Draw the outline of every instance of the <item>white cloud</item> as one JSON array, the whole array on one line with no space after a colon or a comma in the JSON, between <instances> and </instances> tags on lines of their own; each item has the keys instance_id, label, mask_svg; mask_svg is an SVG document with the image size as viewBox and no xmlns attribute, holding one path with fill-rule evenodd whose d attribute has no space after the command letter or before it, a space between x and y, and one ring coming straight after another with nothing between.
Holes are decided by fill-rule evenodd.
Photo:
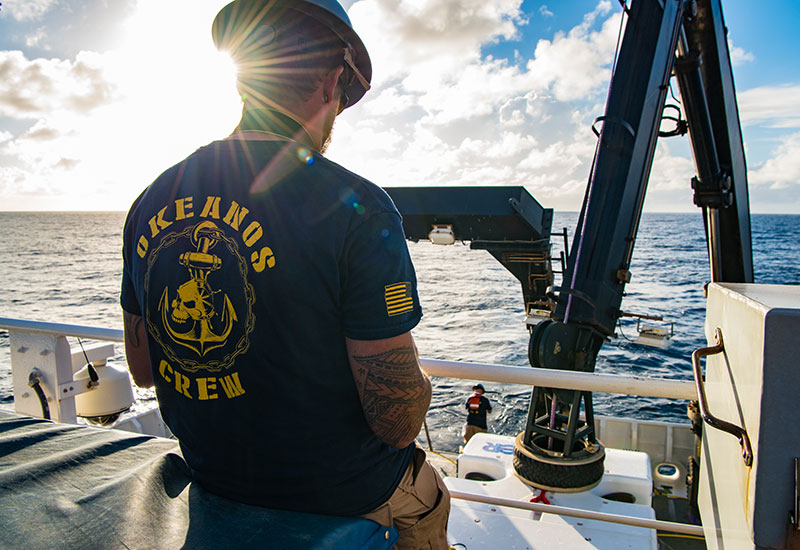
<instances>
[{"instance_id":1,"label":"white cloud","mask_svg":"<svg viewBox=\"0 0 800 550\"><path fill-rule=\"evenodd\" d=\"M421 0L416 2L379 0L353 3L350 15L369 48L376 74L375 88L357 109L343 113L328 156L381 185L524 185L540 200L559 209L578 210L596 141L588 123L601 113L620 22L619 14L610 15L612 4L601 0L579 26L548 41L542 40L533 52L519 48L513 61L481 56L481 47L501 38L517 37L519 27L527 22L519 16L519 0L444 1ZM378 128L398 145L393 154L376 153L374 141L383 137Z\"/></svg>"},{"instance_id":2,"label":"white cloud","mask_svg":"<svg viewBox=\"0 0 800 550\"><path fill-rule=\"evenodd\" d=\"M461 154L469 156L482 155L488 159L500 161L506 161L525 154L538 144L535 136L513 132L503 132L498 140L487 141L483 140L465 139L460 145L459 149Z\"/></svg>"},{"instance_id":3,"label":"white cloud","mask_svg":"<svg viewBox=\"0 0 800 550\"><path fill-rule=\"evenodd\" d=\"M545 206L574 211L580 207L596 142L589 123L602 112L620 21L616 2L600 1L578 26L540 40L535 47L519 39L526 20L518 0L346 0L352 21L369 48L374 67L373 90L355 107L338 118L329 157L381 185L525 185ZM155 175L198 146L229 133L238 119L238 103L228 101L234 93L232 82L222 73L208 36L208 24L225 0L198 2L191 0L141 0L120 41L127 45L119 51L103 53L82 52L73 59L29 59L20 52L0 52L0 115L26 122L0 130L0 203L18 188L22 193L81 198L104 192L105 208L124 208ZM743 125L800 128L800 85L755 88L738 93ZM689 154L670 144L657 149L650 185L650 203L656 210L669 201L692 208L688 181L694 170ZM790 185L800 180L795 158L800 158L800 138L796 133L766 162L751 164L751 181L762 186ZM482 55L484 46L503 41L514 53L509 60ZM25 5L31 14L56 3L5 0L2 7ZM733 55L742 62L750 55L731 45ZM36 32L28 37L40 47L46 45ZM549 16L534 6L532 17ZM177 20L182 34L176 37Z\"/></svg>"},{"instance_id":4,"label":"white cloud","mask_svg":"<svg viewBox=\"0 0 800 550\"><path fill-rule=\"evenodd\" d=\"M748 180L751 185L766 185L773 189L783 189L793 186L800 185L800 131L787 137L776 149L774 156L755 167L750 169L748 173Z\"/></svg>"},{"instance_id":5,"label":"white cloud","mask_svg":"<svg viewBox=\"0 0 800 550\"><path fill-rule=\"evenodd\" d=\"M358 2L353 5L350 14L370 50L375 73L373 97L365 97L363 109L372 114L399 113L417 106L423 109L426 122L440 125L476 118L504 108L503 121L517 125L522 123L522 115L545 117L544 102L529 101L526 110L511 107L508 102L530 92L530 97L555 95L556 100L581 100L602 90L607 81L619 25L619 14L607 19L599 31L591 30L597 21L611 10L611 3L603 0L571 33L558 35L553 41L541 40L526 68L510 64L505 60L481 57L481 46L503 37L507 39L517 35L516 25L526 24L519 13L520 0L482 0L434 2L430 0L397 2L393 0L376 0L372 2Z\"/></svg>"},{"instance_id":6,"label":"white cloud","mask_svg":"<svg viewBox=\"0 0 800 550\"><path fill-rule=\"evenodd\" d=\"M58 138L62 135L60 130L50 125L47 121L42 119L38 121L30 128L24 134L21 139L26 139L38 141L51 141Z\"/></svg>"},{"instance_id":7,"label":"white cloud","mask_svg":"<svg viewBox=\"0 0 800 550\"><path fill-rule=\"evenodd\" d=\"M732 39L728 38L728 43L729 51L732 65L737 66L741 65L747 62L754 61L756 56L750 52L748 52L743 49L739 47L734 46Z\"/></svg>"},{"instance_id":8,"label":"white cloud","mask_svg":"<svg viewBox=\"0 0 800 550\"><path fill-rule=\"evenodd\" d=\"M18 21L26 21L39 19L58 3L58 0L3 0L3 11Z\"/></svg>"},{"instance_id":9,"label":"white cloud","mask_svg":"<svg viewBox=\"0 0 800 550\"><path fill-rule=\"evenodd\" d=\"M30 34L25 38L25 42L27 47L37 47L41 48L45 50L50 50L50 46L44 41L48 38L44 27L40 27Z\"/></svg>"},{"instance_id":10,"label":"white cloud","mask_svg":"<svg viewBox=\"0 0 800 550\"><path fill-rule=\"evenodd\" d=\"M17 167L0 166L0 193L11 192L15 194L20 193L26 193L25 184L29 179L26 172Z\"/></svg>"},{"instance_id":11,"label":"white cloud","mask_svg":"<svg viewBox=\"0 0 800 550\"><path fill-rule=\"evenodd\" d=\"M463 65L478 60L480 45L503 38L510 39L517 34L516 24L523 23L520 0L375 0L368 2L356 2L350 10L349 16L367 47L373 60L373 83L378 86L387 81L399 78L419 70L419 64L431 63L433 72L451 75L458 72Z\"/></svg>"},{"instance_id":12,"label":"white cloud","mask_svg":"<svg viewBox=\"0 0 800 550\"><path fill-rule=\"evenodd\" d=\"M415 95L404 93L399 86L392 86L377 91L377 96L365 102L365 109L370 116L382 116L395 114L405 111L416 104Z\"/></svg>"},{"instance_id":13,"label":"white cloud","mask_svg":"<svg viewBox=\"0 0 800 550\"><path fill-rule=\"evenodd\" d=\"M383 159L388 154L392 154L403 145L403 135L393 127L383 124L373 124L367 123L354 127L345 118L338 118L335 125L333 139L340 142L340 136L345 136L348 141L359 143L359 148L364 156Z\"/></svg>"},{"instance_id":14,"label":"white cloud","mask_svg":"<svg viewBox=\"0 0 800 550\"><path fill-rule=\"evenodd\" d=\"M525 121L524 115L527 102L523 96L507 100L499 109L499 114L500 122L507 128L520 127Z\"/></svg>"},{"instance_id":15,"label":"white cloud","mask_svg":"<svg viewBox=\"0 0 800 550\"><path fill-rule=\"evenodd\" d=\"M574 169L582 164L582 160L571 148L569 144L560 141L549 145L543 149L533 149L528 154L519 164L520 168L527 169L539 173L550 173L571 174Z\"/></svg>"},{"instance_id":16,"label":"white cloud","mask_svg":"<svg viewBox=\"0 0 800 550\"><path fill-rule=\"evenodd\" d=\"M20 51L0 51L0 116L30 122L26 131L13 130L14 135L2 143L9 168L2 173L5 194L33 189L49 198L60 197L62 202L52 201L56 208L126 208L132 200L156 175L199 146L229 133L237 122L240 106L236 97L230 67L225 68L223 57L215 51L208 35L208 22L213 18L212 7L206 6L191 18L186 16L195 6L194 2L140 1L138 15L128 23L128 46L105 54L82 51L73 59L27 59ZM174 21L182 20L181 35L176 37Z\"/></svg>"},{"instance_id":17,"label":"white cloud","mask_svg":"<svg viewBox=\"0 0 800 550\"><path fill-rule=\"evenodd\" d=\"M695 174L694 162L689 156L673 154L671 143L661 138L656 149L648 185L649 190L654 192L669 191L682 191L691 198L691 189L690 180ZM690 199L687 204L692 204Z\"/></svg>"},{"instance_id":18,"label":"white cloud","mask_svg":"<svg viewBox=\"0 0 800 550\"><path fill-rule=\"evenodd\" d=\"M82 51L74 61L55 59L41 59L29 60L19 51L0 51L0 116L19 118L31 118L61 112L72 112L85 114L102 105L110 103L114 97L115 88L105 73L104 66L107 62L102 56Z\"/></svg>"},{"instance_id":19,"label":"white cloud","mask_svg":"<svg viewBox=\"0 0 800 550\"><path fill-rule=\"evenodd\" d=\"M510 66L504 61L488 60L482 63L475 63L465 66L455 78L437 82L419 97L419 104L428 114L428 122L439 124L444 124L460 119L469 119L494 112L497 105L505 102L508 97L525 92L533 85L529 76L521 73L517 67Z\"/></svg>"},{"instance_id":20,"label":"white cloud","mask_svg":"<svg viewBox=\"0 0 800 550\"><path fill-rule=\"evenodd\" d=\"M741 120L744 125L754 125L759 124L774 128L800 128L800 85L787 85L783 86L766 86L754 88L737 93L737 99Z\"/></svg>"},{"instance_id":21,"label":"white cloud","mask_svg":"<svg viewBox=\"0 0 800 550\"><path fill-rule=\"evenodd\" d=\"M558 33L553 40L540 40L536 47L534 58L529 61L527 67L534 82L540 87L549 87L559 101L577 100L596 92L607 82L615 48L620 24L620 13L615 13L604 22L600 31L591 31L592 26L597 18L608 12L611 5L607 2L601 2L595 10L586 16L584 22L566 34Z\"/></svg>"},{"instance_id":22,"label":"white cloud","mask_svg":"<svg viewBox=\"0 0 800 550\"><path fill-rule=\"evenodd\" d=\"M546 17L550 17L554 16L554 13L548 9L546 5L542 5L539 9L539 13L543 16Z\"/></svg>"},{"instance_id":23,"label":"white cloud","mask_svg":"<svg viewBox=\"0 0 800 550\"><path fill-rule=\"evenodd\" d=\"M601 113L586 108L586 98L600 108L619 23L618 15L607 17L612 5L602 0L578 27L531 51L521 44L513 61L482 57L482 46L502 40L517 40L520 27L527 23L519 0L364 0L353 3L350 15L370 51L375 71L373 89L355 109L348 109L337 122L330 157L381 185L525 185L553 206L574 210L580 202L594 143L587 121ZM201 144L226 134L235 124L238 105L229 110L222 88L232 95L234 87L216 72L207 24L225 0L200 5L187 1L140 0L135 16L127 24L121 51L102 53L82 52L74 59L29 59L19 52L0 53L0 115L30 121L28 131L5 137L3 154L14 161L3 175L4 181L26 179L28 187L66 196L120 195L113 207L122 208L158 173ZM175 35L175 21L181 21L181 37ZM562 71L544 70L562 64Z\"/></svg>"}]
</instances>

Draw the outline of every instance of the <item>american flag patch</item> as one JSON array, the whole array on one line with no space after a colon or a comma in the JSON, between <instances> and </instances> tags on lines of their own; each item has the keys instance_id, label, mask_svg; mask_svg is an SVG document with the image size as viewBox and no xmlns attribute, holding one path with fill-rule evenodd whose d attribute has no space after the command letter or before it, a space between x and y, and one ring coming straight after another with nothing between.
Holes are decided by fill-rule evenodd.
<instances>
[{"instance_id":1,"label":"american flag patch","mask_svg":"<svg viewBox=\"0 0 800 550\"><path fill-rule=\"evenodd\" d=\"M388 316L398 315L413 310L413 299L411 293L411 283L407 282L403 282L385 286L385 299Z\"/></svg>"}]
</instances>

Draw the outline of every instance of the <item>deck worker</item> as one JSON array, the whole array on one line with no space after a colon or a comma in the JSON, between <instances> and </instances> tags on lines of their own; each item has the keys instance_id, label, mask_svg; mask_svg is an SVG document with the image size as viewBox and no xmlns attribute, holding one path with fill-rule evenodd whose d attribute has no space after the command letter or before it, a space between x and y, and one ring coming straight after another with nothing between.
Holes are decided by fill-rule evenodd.
<instances>
[{"instance_id":1,"label":"deck worker","mask_svg":"<svg viewBox=\"0 0 800 550\"><path fill-rule=\"evenodd\" d=\"M492 412L490 401L484 396L485 390L483 385L479 383L472 387L473 394L466 400L465 407L467 411L467 420L465 428L464 439L465 443L469 441L475 433L483 433L487 432L487 414Z\"/></svg>"},{"instance_id":2,"label":"deck worker","mask_svg":"<svg viewBox=\"0 0 800 550\"><path fill-rule=\"evenodd\" d=\"M196 481L212 492L252 505L314 513L365 517L399 530L398 548L447 548L446 527L450 503L446 487L415 441L431 399L431 382L421 369L411 330L421 318L415 275L397 209L381 188L323 157L337 114L356 103L370 87L371 63L366 49L337 0L234 0L216 15L212 32L217 47L230 53L238 68L237 86L243 99L243 117L231 136L203 147L160 175L132 205L125 224L121 304L124 311L126 354L135 383L145 388L154 385L163 418L178 440Z\"/></svg>"}]
</instances>

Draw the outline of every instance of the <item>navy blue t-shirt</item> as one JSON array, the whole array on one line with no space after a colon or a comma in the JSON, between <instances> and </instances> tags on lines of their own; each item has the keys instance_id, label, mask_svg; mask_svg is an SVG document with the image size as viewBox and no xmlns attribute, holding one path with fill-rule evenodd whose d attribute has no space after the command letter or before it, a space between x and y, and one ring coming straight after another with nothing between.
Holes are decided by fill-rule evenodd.
<instances>
[{"instance_id":1,"label":"navy blue t-shirt","mask_svg":"<svg viewBox=\"0 0 800 550\"><path fill-rule=\"evenodd\" d=\"M232 139L210 143L161 175L143 193L130 210L124 232L124 266L121 297L122 309L145 318L156 392L164 420L180 442L183 454L198 481L210 490L240 501L275 508L353 516L371 511L391 496L411 459L414 445L398 450L379 440L366 423L348 359L344 338L367 340L393 337L411 330L421 318L415 275L396 208L382 189L333 163L300 142L284 139L269 141Z\"/></svg>"}]
</instances>

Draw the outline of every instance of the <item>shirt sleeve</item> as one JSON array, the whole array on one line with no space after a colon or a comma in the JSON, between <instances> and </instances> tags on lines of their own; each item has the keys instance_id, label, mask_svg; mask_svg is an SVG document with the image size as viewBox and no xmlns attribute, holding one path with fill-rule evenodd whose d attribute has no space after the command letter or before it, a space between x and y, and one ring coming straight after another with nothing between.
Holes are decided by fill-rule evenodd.
<instances>
[{"instance_id":1,"label":"shirt sleeve","mask_svg":"<svg viewBox=\"0 0 800 550\"><path fill-rule=\"evenodd\" d=\"M135 293L129 272L124 269L123 271L120 298L120 304L122 309L127 312L132 314L141 316L141 311L138 303L136 299Z\"/></svg>"},{"instance_id":2,"label":"shirt sleeve","mask_svg":"<svg viewBox=\"0 0 800 550\"><path fill-rule=\"evenodd\" d=\"M141 309L136 294L130 267L130 247L131 245L128 230L129 226L127 222L123 234L123 265L121 286L120 299L121 308L125 311L132 314L141 316Z\"/></svg>"},{"instance_id":3,"label":"shirt sleeve","mask_svg":"<svg viewBox=\"0 0 800 550\"><path fill-rule=\"evenodd\" d=\"M409 331L416 326L422 315L418 297L416 275L408 250L399 214L395 212L382 212L370 216L353 227L349 233L343 256L342 311L345 335L351 339L372 340L394 337Z\"/></svg>"}]
</instances>

